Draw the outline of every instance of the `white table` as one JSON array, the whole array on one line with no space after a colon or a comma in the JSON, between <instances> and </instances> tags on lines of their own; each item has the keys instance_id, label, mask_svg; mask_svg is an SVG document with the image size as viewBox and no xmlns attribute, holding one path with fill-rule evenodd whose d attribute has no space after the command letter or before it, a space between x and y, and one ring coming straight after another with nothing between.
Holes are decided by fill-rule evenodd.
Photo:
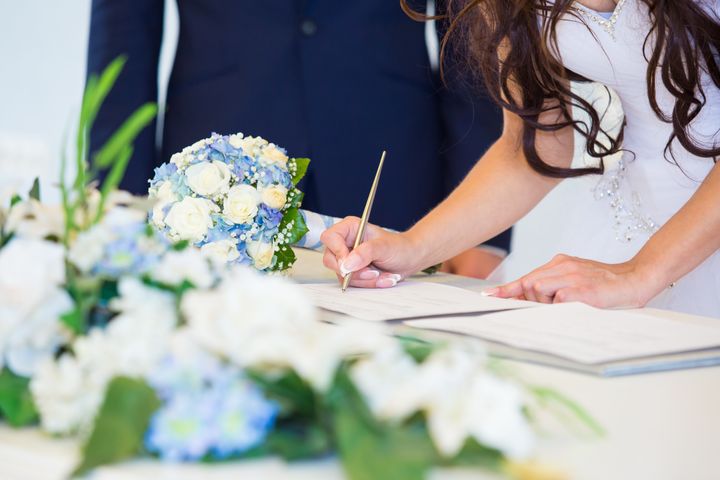
<instances>
[{"instance_id":1,"label":"white table","mask_svg":"<svg viewBox=\"0 0 720 480\"><path fill-rule=\"evenodd\" d=\"M649 479L656 480L717 480L720 475L720 367L698 369L615 378L602 378L531 364L509 361L507 363L528 381L555 388L581 403L607 430L605 438L579 438L559 428L541 440L537 456L540 461L566 472L569 478L593 480ZM257 461L210 466L173 466L147 460L140 460L97 470L91 478L99 480L176 480L249 479L331 480L344 478L338 463L331 459L288 466L276 458ZM13 431L3 426L0 430L0 480L61 480L77 461L77 444L68 440L51 440L36 430ZM294 276L300 282L332 278L321 266L319 254L301 251ZM468 471L435 471L431 478L466 480L492 477ZM431 280L473 289L482 288L483 283L463 278L440 275Z\"/></svg>"}]
</instances>

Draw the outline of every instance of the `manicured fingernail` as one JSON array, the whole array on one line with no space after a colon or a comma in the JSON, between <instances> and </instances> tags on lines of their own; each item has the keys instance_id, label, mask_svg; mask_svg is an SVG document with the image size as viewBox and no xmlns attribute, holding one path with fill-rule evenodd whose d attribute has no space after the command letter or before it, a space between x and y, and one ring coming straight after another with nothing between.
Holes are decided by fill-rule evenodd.
<instances>
[{"instance_id":1,"label":"manicured fingernail","mask_svg":"<svg viewBox=\"0 0 720 480\"><path fill-rule=\"evenodd\" d=\"M398 283L402 280L402 276L398 274L392 274L388 276L393 279L394 279L396 283Z\"/></svg>"},{"instance_id":2,"label":"manicured fingernail","mask_svg":"<svg viewBox=\"0 0 720 480\"><path fill-rule=\"evenodd\" d=\"M357 278L363 280L372 280L376 278L380 275L380 271L372 269L368 269L360 272L357 274Z\"/></svg>"},{"instance_id":3,"label":"manicured fingernail","mask_svg":"<svg viewBox=\"0 0 720 480\"><path fill-rule=\"evenodd\" d=\"M377 287L382 288L390 288L396 286L399 280L395 278L394 274L393 276L391 276L385 277L379 280L376 284Z\"/></svg>"},{"instance_id":4,"label":"manicured fingernail","mask_svg":"<svg viewBox=\"0 0 720 480\"><path fill-rule=\"evenodd\" d=\"M481 295L486 296L494 296L498 294L500 290L499 288L488 288L490 289L483 290L481 293Z\"/></svg>"},{"instance_id":5,"label":"manicured fingernail","mask_svg":"<svg viewBox=\"0 0 720 480\"><path fill-rule=\"evenodd\" d=\"M360 266L361 260L358 255L351 252L347 257L340 262L340 269L342 275L346 275L357 270Z\"/></svg>"}]
</instances>

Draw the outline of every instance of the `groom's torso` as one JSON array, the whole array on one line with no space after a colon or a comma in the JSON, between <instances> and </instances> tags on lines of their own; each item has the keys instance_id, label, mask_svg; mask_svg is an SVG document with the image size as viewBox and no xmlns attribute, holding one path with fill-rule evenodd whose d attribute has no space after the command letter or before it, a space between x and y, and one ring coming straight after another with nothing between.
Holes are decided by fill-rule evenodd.
<instances>
[{"instance_id":1,"label":"groom's torso","mask_svg":"<svg viewBox=\"0 0 720 480\"><path fill-rule=\"evenodd\" d=\"M214 131L225 133L237 131L264 136L287 148L293 156L309 155L314 161L308 185L308 206L337 216L360 210L368 187L381 149L391 152L384 177L387 181L378 194L378 204L409 215L401 223L411 223L441 199L443 189L439 157L441 129L437 89L429 66L424 25L407 18L395 0L240 0L178 0L180 27L177 54L169 86L162 159ZM395 212L378 209L375 221L401 227ZM410 174L412 183L403 180Z\"/></svg>"}]
</instances>

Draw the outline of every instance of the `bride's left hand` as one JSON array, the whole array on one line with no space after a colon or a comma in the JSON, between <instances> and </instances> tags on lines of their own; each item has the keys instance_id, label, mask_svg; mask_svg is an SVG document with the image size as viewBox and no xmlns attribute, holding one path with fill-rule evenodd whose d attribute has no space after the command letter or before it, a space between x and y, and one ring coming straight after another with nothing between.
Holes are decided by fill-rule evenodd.
<instances>
[{"instance_id":1,"label":"bride's left hand","mask_svg":"<svg viewBox=\"0 0 720 480\"><path fill-rule=\"evenodd\" d=\"M605 308L619 307L629 308L642 307L661 290L650 280L654 277L643 272L633 260L619 264L607 264L564 255L557 255L550 262L515 281L484 293L500 298L515 298L544 303L582 302L596 307Z\"/></svg>"}]
</instances>

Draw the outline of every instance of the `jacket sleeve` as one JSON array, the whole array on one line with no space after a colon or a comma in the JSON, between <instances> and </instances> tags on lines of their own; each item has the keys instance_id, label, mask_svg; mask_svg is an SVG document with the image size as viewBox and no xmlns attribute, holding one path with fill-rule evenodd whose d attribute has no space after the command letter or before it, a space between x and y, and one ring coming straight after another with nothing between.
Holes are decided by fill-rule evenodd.
<instances>
[{"instance_id":1,"label":"jacket sleeve","mask_svg":"<svg viewBox=\"0 0 720 480\"><path fill-rule=\"evenodd\" d=\"M89 136L91 153L99 149L115 130L144 102L158 102L158 63L163 34L164 0L91 0L91 20L87 60L88 77L92 74L98 74L113 60L120 55L127 56L127 62L115 85L100 110ZM154 121L136 138L134 152L121 187L137 194L147 193L147 181L152 175L156 160L156 122Z\"/></svg>"},{"instance_id":2,"label":"jacket sleeve","mask_svg":"<svg viewBox=\"0 0 720 480\"><path fill-rule=\"evenodd\" d=\"M460 59L451 55L451 47L443 61L445 83L439 84L440 106L444 135L441 156L444 167L445 193L449 194L463 179L489 147L499 138L502 132L502 116L500 108L484 95L479 85L475 84L467 72L469 67ZM509 252L511 240L511 228L488 241L484 244ZM441 20L437 20L437 33L441 42L447 27ZM437 11L442 14L445 0L436 0Z\"/></svg>"}]
</instances>

